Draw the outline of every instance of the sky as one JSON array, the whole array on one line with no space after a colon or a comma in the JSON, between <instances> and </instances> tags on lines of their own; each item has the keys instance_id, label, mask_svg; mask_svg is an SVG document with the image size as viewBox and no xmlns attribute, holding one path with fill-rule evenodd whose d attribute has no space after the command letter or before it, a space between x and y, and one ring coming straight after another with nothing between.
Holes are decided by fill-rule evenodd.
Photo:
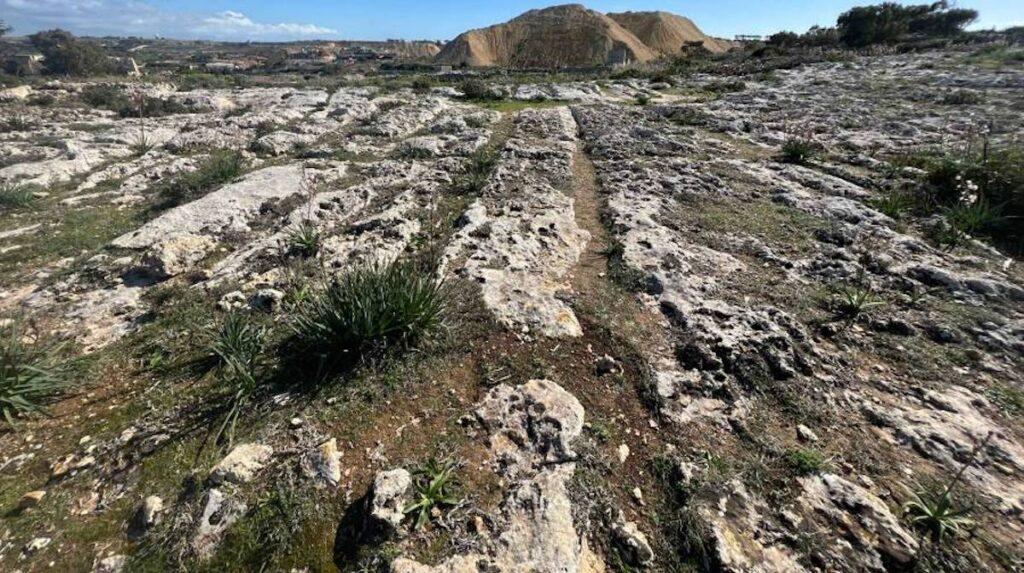
<instances>
[{"instance_id":1,"label":"sky","mask_svg":"<svg viewBox=\"0 0 1024 573\"><path fill-rule=\"evenodd\" d=\"M0 0L0 19L13 27L16 35L30 34L41 29L65 28L79 35L163 37L190 39L273 41L313 39L357 39L361 40L404 39L448 40L468 29L503 22L527 10L563 3L556 0L175 0ZM801 32L814 25L834 25L837 15L853 6L872 3L879 0L592 0L584 4L603 13L633 10L664 10L690 17L708 34L730 38L737 34L769 34L783 29ZM1024 5L1021 0L960 0L959 6L978 10L982 16L974 27L986 28L1024 25Z\"/></svg>"}]
</instances>

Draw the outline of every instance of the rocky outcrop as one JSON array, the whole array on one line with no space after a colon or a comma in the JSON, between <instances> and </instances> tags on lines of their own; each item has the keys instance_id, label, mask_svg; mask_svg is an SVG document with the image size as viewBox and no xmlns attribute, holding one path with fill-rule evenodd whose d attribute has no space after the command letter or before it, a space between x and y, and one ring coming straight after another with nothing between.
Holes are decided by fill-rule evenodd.
<instances>
[{"instance_id":1,"label":"rocky outcrop","mask_svg":"<svg viewBox=\"0 0 1024 573\"><path fill-rule=\"evenodd\" d=\"M572 197L568 194L575 143L575 123L566 108L539 111L524 111L517 117L513 134L502 151L498 166L481 195L463 215L460 228L445 251L443 269L479 283L485 304L502 324L516 332L554 337L581 335L579 322L569 306L559 296L568 291L567 276L578 260L590 236L576 223Z\"/></svg>"},{"instance_id":2,"label":"rocky outcrop","mask_svg":"<svg viewBox=\"0 0 1024 573\"><path fill-rule=\"evenodd\" d=\"M433 568L401 557L392 563L392 570L398 573L443 573L461 571L532 571L540 573L573 573L587 571L594 558L574 527L570 502L566 487L576 467L572 444L583 428L584 410L577 399L556 384L543 380L534 380L517 387L501 385L491 390L476 411L475 421L486 432L495 471L510 484L501 508L500 524L494 529L501 534L489 541L488 552L453 556Z\"/></svg>"}]
</instances>

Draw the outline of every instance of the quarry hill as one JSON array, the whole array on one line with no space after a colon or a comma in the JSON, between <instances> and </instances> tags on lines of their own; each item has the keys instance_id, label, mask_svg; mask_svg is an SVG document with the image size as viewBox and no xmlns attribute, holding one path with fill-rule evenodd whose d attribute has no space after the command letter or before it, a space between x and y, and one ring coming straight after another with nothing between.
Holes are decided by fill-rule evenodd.
<instances>
[{"instance_id":1,"label":"quarry hill","mask_svg":"<svg viewBox=\"0 0 1024 573\"><path fill-rule=\"evenodd\" d=\"M463 33L444 47L436 59L443 64L479 66L497 66L517 68L546 68L591 66L650 61L664 55L676 53L688 42L702 42L712 52L726 51L726 44L705 35L689 19L663 12L634 12L606 15L576 4L529 11L506 23Z\"/></svg>"}]
</instances>

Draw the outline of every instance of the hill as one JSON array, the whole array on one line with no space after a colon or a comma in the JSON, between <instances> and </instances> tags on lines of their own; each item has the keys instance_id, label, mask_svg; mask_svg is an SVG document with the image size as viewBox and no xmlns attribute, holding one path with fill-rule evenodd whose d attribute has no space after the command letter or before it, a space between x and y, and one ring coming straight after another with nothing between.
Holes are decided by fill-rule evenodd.
<instances>
[{"instance_id":1,"label":"hill","mask_svg":"<svg viewBox=\"0 0 1024 573\"><path fill-rule=\"evenodd\" d=\"M506 23L463 33L444 47L436 58L436 62L454 65L494 66L517 68L548 68L589 66L648 61L656 58L659 54L639 40L635 35L607 16L578 4L529 11Z\"/></svg>"},{"instance_id":2,"label":"hill","mask_svg":"<svg viewBox=\"0 0 1024 573\"><path fill-rule=\"evenodd\" d=\"M659 11L655 12L637 12L609 13L608 17L633 34L649 48L661 55L676 55L688 42L702 42L705 48L714 53L726 52L730 47L728 42L708 36L701 31L692 20L672 13Z\"/></svg>"}]
</instances>

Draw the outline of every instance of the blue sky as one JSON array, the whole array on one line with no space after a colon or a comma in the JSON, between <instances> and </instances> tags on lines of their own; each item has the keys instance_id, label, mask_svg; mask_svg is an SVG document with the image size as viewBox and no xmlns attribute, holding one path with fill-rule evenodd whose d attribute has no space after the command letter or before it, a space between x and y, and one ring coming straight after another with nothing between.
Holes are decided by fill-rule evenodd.
<instances>
[{"instance_id":1,"label":"blue sky","mask_svg":"<svg viewBox=\"0 0 1024 573\"><path fill-rule=\"evenodd\" d=\"M482 1L474 0L29 0L0 0L0 19L13 26L17 35L59 26L84 35L129 35L232 40L280 40L321 38L334 39L450 39L462 31L505 21L528 9L555 5L559 1L529 0ZM727 37L742 33L767 34L783 29L803 31L813 25L832 25L838 14L852 6L872 1L816 0L592 0L585 5L604 12L635 10L666 10L691 17L706 33ZM1024 26L1024 9L1020 0L962 0L958 5L976 9L981 13L980 27Z\"/></svg>"}]
</instances>

